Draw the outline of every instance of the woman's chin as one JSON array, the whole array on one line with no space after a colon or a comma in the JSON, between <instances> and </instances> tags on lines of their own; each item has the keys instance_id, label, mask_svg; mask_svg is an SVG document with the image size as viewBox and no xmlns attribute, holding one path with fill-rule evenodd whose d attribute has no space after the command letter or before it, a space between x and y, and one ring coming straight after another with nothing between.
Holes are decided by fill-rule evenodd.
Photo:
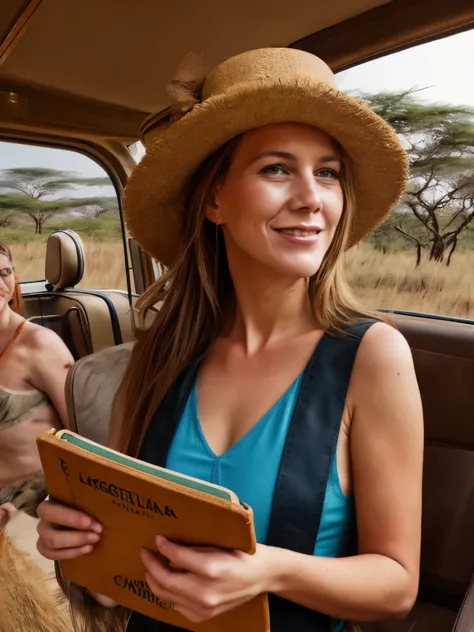
<instances>
[{"instance_id":1,"label":"woman's chin","mask_svg":"<svg viewBox=\"0 0 474 632\"><path fill-rule=\"evenodd\" d=\"M303 278L308 278L314 276L319 270L321 263L318 257L318 261L299 261L279 261L277 265L280 273L287 277L296 279Z\"/></svg>"}]
</instances>

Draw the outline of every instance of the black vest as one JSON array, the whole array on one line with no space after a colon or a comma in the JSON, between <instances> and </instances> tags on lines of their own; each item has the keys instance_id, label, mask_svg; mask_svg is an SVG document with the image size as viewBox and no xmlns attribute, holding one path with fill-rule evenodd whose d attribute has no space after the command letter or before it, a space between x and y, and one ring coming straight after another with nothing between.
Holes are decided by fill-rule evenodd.
<instances>
[{"instance_id":1,"label":"black vest","mask_svg":"<svg viewBox=\"0 0 474 632\"><path fill-rule=\"evenodd\" d=\"M319 528L331 462L335 454L346 397L355 357L362 337L375 320L363 319L346 328L346 336L325 334L317 345L303 374L303 379L284 448L274 494L266 544L312 555ZM197 376L198 366L196 362L180 376L165 398L152 420L139 455L142 460L164 467L176 429ZM271 632L331 632L331 618L274 595L269 595ZM133 612L126 632L176 632L180 629ZM241 628L245 631L245 621Z\"/></svg>"}]
</instances>

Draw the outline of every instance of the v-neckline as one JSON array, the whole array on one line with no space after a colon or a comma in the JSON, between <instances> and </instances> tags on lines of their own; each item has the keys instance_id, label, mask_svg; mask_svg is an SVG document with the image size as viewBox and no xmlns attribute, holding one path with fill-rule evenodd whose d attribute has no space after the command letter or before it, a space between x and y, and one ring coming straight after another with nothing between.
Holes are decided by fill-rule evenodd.
<instances>
[{"instance_id":1,"label":"v-neckline","mask_svg":"<svg viewBox=\"0 0 474 632\"><path fill-rule=\"evenodd\" d=\"M201 424L198 405L198 383L196 379L191 395L193 415L199 435L206 449L215 460L222 459L229 455L249 439L266 421L275 407L281 403L297 385L302 379L304 370L284 392L279 398L255 423L244 435L220 455L215 452L208 442Z\"/></svg>"},{"instance_id":2,"label":"v-neckline","mask_svg":"<svg viewBox=\"0 0 474 632\"><path fill-rule=\"evenodd\" d=\"M196 374L196 378L191 393L191 400L193 416L199 435L208 453L216 460L221 459L227 456L231 453L256 431L266 420L272 411L289 393L294 388L298 382L302 382L319 349L323 339L329 335L325 331L318 341L308 361L303 370L278 399L255 423L240 439L219 455L213 450L208 441L205 434L200 420L198 403L199 403L198 391L199 369ZM298 404L301 391L300 387L295 406Z\"/></svg>"}]
</instances>

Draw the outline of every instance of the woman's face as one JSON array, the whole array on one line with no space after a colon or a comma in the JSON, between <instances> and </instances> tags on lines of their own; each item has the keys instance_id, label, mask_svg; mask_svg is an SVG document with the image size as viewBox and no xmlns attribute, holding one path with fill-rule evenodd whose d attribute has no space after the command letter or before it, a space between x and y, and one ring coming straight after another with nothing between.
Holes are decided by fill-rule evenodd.
<instances>
[{"instance_id":1,"label":"woman's face","mask_svg":"<svg viewBox=\"0 0 474 632\"><path fill-rule=\"evenodd\" d=\"M15 284L15 280L11 262L7 256L3 254L0 254L0 310L7 306L13 296Z\"/></svg>"},{"instance_id":2,"label":"woman's face","mask_svg":"<svg viewBox=\"0 0 474 632\"><path fill-rule=\"evenodd\" d=\"M288 277L300 278L312 276L317 272L334 236L343 208L344 201L340 178L342 164L336 145L330 136L314 127L297 124L277 124L253 130L244 135L236 150L226 180L216 188L214 204L207 209L207 218L223 226L230 266L257 262Z\"/></svg>"}]
</instances>

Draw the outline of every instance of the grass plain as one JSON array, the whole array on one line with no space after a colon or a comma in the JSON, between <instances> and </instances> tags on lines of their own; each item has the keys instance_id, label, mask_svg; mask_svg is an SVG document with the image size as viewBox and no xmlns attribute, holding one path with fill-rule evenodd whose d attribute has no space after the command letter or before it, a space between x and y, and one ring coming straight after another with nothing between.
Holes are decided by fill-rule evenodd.
<instances>
[{"instance_id":1,"label":"grass plain","mask_svg":"<svg viewBox=\"0 0 474 632\"><path fill-rule=\"evenodd\" d=\"M366 243L361 243L346 254L349 281L356 294L365 305L372 308L398 309L447 315L474 319L474 251L456 252L449 267L423 259L419 267L415 269L415 256L413 251L403 251L383 254ZM116 239L100 241L92 240L83 234L86 256L86 270L80 288L105 288L126 289L126 281L122 242ZM35 240L12 242L12 247L16 272L21 280L35 280L44 278L45 238L39 236Z\"/></svg>"}]
</instances>

